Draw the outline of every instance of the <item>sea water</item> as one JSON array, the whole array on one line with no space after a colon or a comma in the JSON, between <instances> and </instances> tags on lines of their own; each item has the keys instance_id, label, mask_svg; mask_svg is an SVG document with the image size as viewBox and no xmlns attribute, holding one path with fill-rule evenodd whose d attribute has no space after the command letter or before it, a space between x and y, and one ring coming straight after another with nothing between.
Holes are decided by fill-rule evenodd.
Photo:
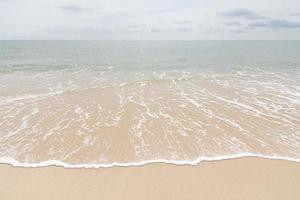
<instances>
[{"instance_id":1,"label":"sea water","mask_svg":"<svg viewBox=\"0 0 300 200\"><path fill-rule=\"evenodd\" d=\"M140 165L153 162L162 162L178 164L196 164L203 160L216 160L247 156L253 156L300 161L300 41L0 41L0 162L29 167L55 165L70 167L103 167Z\"/></svg>"}]
</instances>

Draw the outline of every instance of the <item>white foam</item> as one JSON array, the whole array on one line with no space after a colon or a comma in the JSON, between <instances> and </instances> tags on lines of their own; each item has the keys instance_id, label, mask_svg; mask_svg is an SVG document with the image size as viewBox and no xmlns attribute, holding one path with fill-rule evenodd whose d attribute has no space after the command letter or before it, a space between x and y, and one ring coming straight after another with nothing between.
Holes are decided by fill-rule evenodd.
<instances>
[{"instance_id":1,"label":"white foam","mask_svg":"<svg viewBox=\"0 0 300 200\"><path fill-rule=\"evenodd\" d=\"M105 115L106 107L99 100L95 113L98 117L95 126L89 126L89 106L84 107L89 101L81 105L65 104L69 107L74 108L74 112L78 114L72 119L67 119L68 109L62 115L58 115L60 119L54 127L44 133L43 140L60 129L67 128L75 121L79 125L78 136L84 136L83 131L91 134L94 128L116 126L121 120L126 104L133 103L139 107L133 119L130 131L134 133L128 138L137 141L133 145L137 152L147 151L147 146L142 135L144 131L152 132L144 123L162 120L166 125L163 130L168 132L169 125L175 128L183 136L187 136L188 131L199 130L202 135L194 137L196 141L209 136L209 132L205 128L214 126L219 129L218 125L231 127L233 131L240 133L243 138L246 133L248 138L255 139L257 143L263 147L275 143L275 148L279 147L281 152L281 143L288 150L292 150L289 155L295 155L299 156L298 127L296 123L298 114L297 110L299 102L298 86L296 82L292 84L283 82L286 87L277 84L277 79L267 76L262 81L260 76L250 77L254 75L264 75L257 73L245 71L232 72L231 76L226 80L228 74L197 74L192 81L180 83L179 80L191 78L190 73L182 71L182 76L173 77L166 72L161 73L154 71L154 80L159 79L168 80L162 85L150 84L144 73L136 73L133 80L122 79L117 74L109 78L113 79L112 83L107 83L102 74L93 81L91 85L85 85L84 81L80 87L71 86L64 88L59 84L52 92L35 95L31 94L0 98L1 107L7 106L6 113L1 113L2 118L8 121L12 118L19 119L19 114L24 108L32 108L31 115L27 115L19 120L21 124L17 130L3 123L4 130L13 130L7 134L3 134L5 139L24 130L24 137L28 133L27 129L31 127L30 123L37 118L29 118L40 111L42 119L47 121L48 114L43 109L44 104L34 101L62 94L67 91L83 91L92 88L98 88L103 89L111 87L119 100L119 104L113 111ZM115 162L104 164L69 164L59 160L50 160L37 163L21 162L11 157L0 157L0 162L22 167L62 166L68 168L102 168L120 166L140 166L151 163L165 163L179 165L195 165L203 161L211 161L247 157L259 157L273 159L279 159L300 162L300 158L296 158L263 155L252 153L236 153L232 155L209 157L200 157L194 160L158 159L124 163ZM222 139L212 138L212 143L221 147L228 144L227 148L232 148L235 152L248 151L247 145L235 138L224 134ZM245 114L245 119L255 117L276 125L267 127L268 123L258 130L265 131L263 135L256 135L247 129L259 128L260 124L242 119L239 121L228 112L232 107L240 111L242 118ZM236 92L232 95L221 92L210 87L211 84L226 85L227 89ZM58 96L58 108L62 110L68 107L59 103L64 100L64 96ZM219 113L213 106L224 105L225 113ZM203 123L196 115L194 122L192 118L195 113L203 116ZM87 146L92 140L87 138L81 141ZM150 89L156 92L152 95L147 93ZM267 94L253 94L257 90ZM134 83L134 92L131 91L131 83ZM159 96L160 92L167 92L164 96ZM9 105L16 102L24 105ZM286 90L287 85L295 89ZM74 81L83 79L73 77ZM69 80L68 84L73 86L73 82ZM176 106L182 108L175 112ZM237 92L244 90L246 94ZM171 143L167 141L170 146L165 148L171 148ZM159 110L154 109L159 104ZM213 124L212 118L217 119ZM159 91L161 85L164 90ZM50 148L50 155L54 154ZM103 91L97 91L100 95ZM198 149L199 152L206 149ZM170 111L171 106L175 108ZM165 96L170 97L169 101ZM119 78L118 82L113 82ZM268 99L268 95L273 97ZM249 79L243 78L249 76Z\"/></svg>"},{"instance_id":2,"label":"white foam","mask_svg":"<svg viewBox=\"0 0 300 200\"><path fill-rule=\"evenodd\" d=\"M194 166L198 164L203 161L217 161L234 159L248 157L256 157L269 159L274 160L285 160L293 162L300 162L300 158L294 158L278 156L273 156L263 155L251 153L241 153L234 155L230 155L211 157L200 157L194 160L189 161L185 160L168 160L164 159L148 160L137 162L124 163L116 162L105 164L70 164L57 160L50 160L36 163L20 162L13 158L4 156L5 157L0 157L0 163L7 164L11 165L15 167L36 168L42 167L55 166L67 168L100 168L123 167L131 167L142 166L153 163L160 163L178 165L180 166L185 165L189 165Z\"/></svg>"}]
</instances>

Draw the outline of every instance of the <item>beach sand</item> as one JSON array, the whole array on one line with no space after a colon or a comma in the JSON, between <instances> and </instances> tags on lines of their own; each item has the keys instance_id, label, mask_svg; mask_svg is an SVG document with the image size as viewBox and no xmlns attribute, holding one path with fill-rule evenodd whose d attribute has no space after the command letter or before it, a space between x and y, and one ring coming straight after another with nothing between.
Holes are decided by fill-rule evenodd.
<instances>
[{"instance_id":1,"label":"beach sand","mask_svg":"<svg viewBox=\"0 0 300 200\"><path fill-rule=\"evenodd\" d=\"M60 167L24 168L14 167L4 164L0 165L0 199L7 200L20 200L24 199L29 200L52 200L56 199L65 200L88 200L99 199L103 200L126 199L130 200L135 199L143 200L146 199L174 199L178 200L199 199L220 199L225 200L264 199L262 200L273 199L296 200L300 199L300 163L281 160L272 160L260 158L249 157L229 160L202 162L196 166L179 166L168 164L157 163L138 167L120 167L97 169L67 169Z\"/></svg>"}]
</instances>

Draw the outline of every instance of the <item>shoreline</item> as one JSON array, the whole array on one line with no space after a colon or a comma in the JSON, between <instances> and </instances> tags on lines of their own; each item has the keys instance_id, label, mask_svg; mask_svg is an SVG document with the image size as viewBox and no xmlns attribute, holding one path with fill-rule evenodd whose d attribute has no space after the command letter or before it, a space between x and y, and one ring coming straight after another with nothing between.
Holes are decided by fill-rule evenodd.
<instances>
[{"instance_id":1,"label":"shoreline","mask_svg":"<svg viewBox=\"0 0 300 200\"><path fill-rule=\"evenodd\" d=\"M209 199L297 199L300 195L300 163L283 160L273 160L264 158L250 157L216 161L204 161L197 165L186 165L178 166L170 164L155 163L142 166L102 168L103 169L67 169L62 167L52 166L37 168L14 167L7 164L0 164L0 196L4 199L43 199L47 200L54 199L137 199L198 199L202 198Z\"/></svg>"},{"instance_id":2,"label":"shoreline","mask_svg":"<svg viewBox=\"0 0 300 200\"><path fill-rule=\"evenodd\" d=\"M200 164L203 162L211 162L227 160L232 160L246 158L258 158L274 160L279 160L300 163L300 159L291 158L287 157L275 156L267 156L258 154L246 153L242 153L235 155L220 156L212 157L201 157L197 159L189 161L184 161L169 160L161 159L153 160L139 161L141 162L124 163L114 162L110 164L71 164L67 163L57 160L49 160L36 163L20 162L10 157L0 157L0 165L6 164L13 167L28 168L33 168L54 167L61 167L67 169L101 169L119 167L141 167L152 164L165 164L179 166L195 166Z\"/></svg>"}]
</instances>

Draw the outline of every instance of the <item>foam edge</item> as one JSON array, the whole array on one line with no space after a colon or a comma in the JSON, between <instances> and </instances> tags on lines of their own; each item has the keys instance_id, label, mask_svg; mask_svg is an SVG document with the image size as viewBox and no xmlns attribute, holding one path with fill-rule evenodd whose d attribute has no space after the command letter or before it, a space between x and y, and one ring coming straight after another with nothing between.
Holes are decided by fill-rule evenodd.
<instances>
[{"instance_id":1,"label":"foam edge","mask_svg":"<svg viewBox=\"0 0 300 200\"><path fill-rule=\"evenodd\" d=\"M108 164L70 164L63 162L59 160L50 160L37 163L33 163L21 162L18 161L13 158L4 156L0 158L0 164L7 164L15 167L32 168L36 168L54 166L66 168L84 168L89 169L96 168L100 168L123 167L132 167L143 166L149 164L156 163L171 164L180 166L185 165L191 165L193 166L198 164L203 161L215 161L235 159L239 158L248 157L256 157L269 159L276 160L285 160L293 162L297 162L300 163L300 159L291 158L287 157L273 156L268 156L250 153L243 153L243 154L212 157L200 157L194 160L190 161L182 160L183 161L169 160L161 159L141 161L140 162L124 163L115 162Z\"/></svg>"}]
</instances>

